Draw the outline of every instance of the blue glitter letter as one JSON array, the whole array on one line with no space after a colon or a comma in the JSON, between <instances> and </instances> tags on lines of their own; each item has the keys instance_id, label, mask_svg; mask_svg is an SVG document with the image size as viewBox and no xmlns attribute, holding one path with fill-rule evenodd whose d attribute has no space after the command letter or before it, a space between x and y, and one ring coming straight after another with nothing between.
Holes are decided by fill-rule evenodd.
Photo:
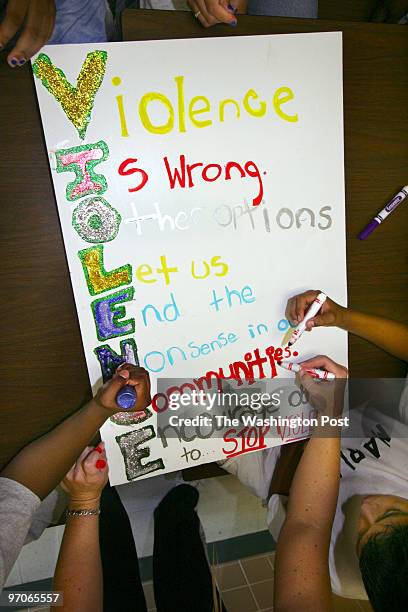
<instances>
[{"instance_id":1,"label":"blue glitter letter","mask_svg":"<svg viewBox=\"0 0 408 612\"><path fill-rule=\"evenodd\" d=\"M128 338L128 339L120 341L120 348L121 354L116 353L109 345L103 345L94 349L94 352L98 359L101 369L103 382L110 380L116 371L117 367L129 360L129 353L131 354L134 365L139 365L137 346L133 338Z\"/></svg>"}]
</instances>

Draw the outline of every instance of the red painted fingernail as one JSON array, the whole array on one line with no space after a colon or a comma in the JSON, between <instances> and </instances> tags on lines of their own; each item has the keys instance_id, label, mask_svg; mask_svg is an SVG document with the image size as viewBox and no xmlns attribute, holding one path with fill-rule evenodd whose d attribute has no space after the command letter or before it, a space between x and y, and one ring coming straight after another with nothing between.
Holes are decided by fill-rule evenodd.
<instances>
[{"instance_id":1,"label":"red painted fingernail","mask_svg":"<svg viewBox=\"0 0 408 612\"><path fill-rule=\"evenodd\" d=\"M100 455L103 451L99 445L95 448L95 451L99 453Z\"/></svg>"},{"instance_id":2,"label":"red painted fingernail","mask_svg":"<svg viewBox=\"0 0 408 612\"><path fill-rule=\"evenodd\" d=\"M104 469L106 466L106 461L101 459L98 459L95 465L97 469Z\"/></svg>"}]
</instances>

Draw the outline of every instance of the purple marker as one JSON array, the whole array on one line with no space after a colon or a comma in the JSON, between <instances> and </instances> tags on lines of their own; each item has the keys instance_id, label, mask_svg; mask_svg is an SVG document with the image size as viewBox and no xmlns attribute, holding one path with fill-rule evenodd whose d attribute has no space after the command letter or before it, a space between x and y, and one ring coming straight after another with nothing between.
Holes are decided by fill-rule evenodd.
<instances>
[{"instance_id":1,"label":"purple marker","mask_svg":"<svg viewBox=\"0 0 408 612\"><path fill-rule=\"evenodd\" d=\"M131 410L136 404L137 399L137 395L136 391L134 387L129 385L125 385L117 394L116 399L117 404L124 410ZM133 352L130 347L127 344L125 348L126 362L136 366Z\"/></svg>"},{"instance_id":2,"label":"purple marker","mask_svg":"<svg viewBox=\"0 0 408 612\"><path fill-rule=\"evenodd\" d=\"M389 216L408 195L408 186L404 186L401 190L378 214L370 222L358 236L359 240L364 240Z\"/></svg>"}]
</instances>

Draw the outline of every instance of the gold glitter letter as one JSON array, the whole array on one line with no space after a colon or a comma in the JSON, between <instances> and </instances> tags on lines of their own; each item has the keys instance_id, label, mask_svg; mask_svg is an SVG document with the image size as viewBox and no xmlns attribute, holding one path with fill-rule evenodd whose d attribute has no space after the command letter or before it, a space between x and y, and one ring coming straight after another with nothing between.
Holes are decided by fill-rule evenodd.
<instances>
[{"instance_id":1,"label":"gold glitter letter","mask_svg":"<svg viewBox=\"0 0 408 612\"><path fill-rule=\"evenodd\" d=\"M78 255L82 263L83 268L90 295L96 295L106 291L114 289L123 285L131 284L132 278L132 267L128 264L109 272L104 269L103 254L103 245L99 245L79 251Z\"/></svg>"},{"instance_id":2,"label":"gold glitter letter","mask_svg":"<svg viewBox=\"0 0 408 612\"><path fill-rule=\"evenodd\" d=\"M33 65L33 71L36 77L41 79L42 83L61 105L67 117L77 130L81 139L83 140L90 120L95 97L102 83L105 72L107 57L107 51L96 50L87 54L78 77L76 87L69 83L63 71L55 66L46 54L40 53Z\"/></svg>"}]
</instances>

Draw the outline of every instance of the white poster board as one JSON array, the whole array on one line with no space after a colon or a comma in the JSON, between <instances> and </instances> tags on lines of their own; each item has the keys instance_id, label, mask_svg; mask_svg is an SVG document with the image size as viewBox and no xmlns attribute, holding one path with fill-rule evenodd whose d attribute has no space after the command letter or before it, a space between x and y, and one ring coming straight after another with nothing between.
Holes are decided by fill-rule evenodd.
<instances>
[{"instance_id":1,"label":"white poster board","mask_svg":"<svg viewBox=\"0 0 408 612\"><path fill-rule=\"evenodd\" d=\"M337 301L346 304L346 275L342 80L342 35L338 32L305 34L81 45L47 46L33 62L35 81L90 380L95 391L101 383L103 367L107 376L136 347L139 361L150 373L154 395L157 377L190 379L243 360L245 355L265 354L267 347L280 345L288 324L283 314L289 296L309 288L320 288ZM130 425L107 422L101 433L107 445L111 483L117 484L231 456L239 432L229 432L229 443L221 436L167 436L158 431L157 414L152 408L144 421ZM347 361L347 334L335 329L316 329L295 344L299 359L323 352L345 365ZM289 432L267 441L268 446L296 437ZM265 378L283 374L265 364ZM164 407L162 396L155 407Z\"/></svg>"}]
</instances>

